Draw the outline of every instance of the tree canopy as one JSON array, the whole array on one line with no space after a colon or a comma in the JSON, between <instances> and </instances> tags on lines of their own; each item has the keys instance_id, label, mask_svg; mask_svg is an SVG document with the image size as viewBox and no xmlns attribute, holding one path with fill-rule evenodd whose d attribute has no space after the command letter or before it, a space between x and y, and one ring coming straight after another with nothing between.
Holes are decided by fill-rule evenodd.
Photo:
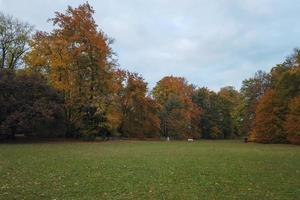
<instances>
[{"instance_id":1,"label":"tree canopy","mask_svg":"<svg viewBox=\"0 0 300 200\"><path fill-rule=\"evenodd\" d=\"M299 143L300 139L299 133L300 69L300 50L296 49L286 60L272 68L270 72L258 71L251 77L243 81L240 91L231 86L223 87L217 92L204 87L198 87L188 82L184 77L166 76L159 80L151 91L141 74L124 70L119 65L112 47L113 40L98 27L93 17L95 11L87 2L75 8L69 6L64 12L56 12L50 20L53 26L50 32L38 31L32 35L32 26L0 12L0 133L13 138L17 133L22 133L28 136L43 137L82 137L86 139L94 139L98 136L104 137L149 138L170 137L176 139L190 138L223 139L242 137L247 137L251 141L267 143Z\"/></svg>"}]
</instances>

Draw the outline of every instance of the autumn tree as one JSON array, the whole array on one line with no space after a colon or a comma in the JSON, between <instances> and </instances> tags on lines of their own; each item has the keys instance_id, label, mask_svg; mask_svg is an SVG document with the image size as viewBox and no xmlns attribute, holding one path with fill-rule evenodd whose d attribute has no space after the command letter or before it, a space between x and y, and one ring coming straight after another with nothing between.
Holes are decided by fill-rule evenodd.
<instances>
[{"instance_id":1,"label":"autumn tree","mask_svg":"<svg viewBox=\"0 0 300 200\"><path fill-rule=\"evenodd\" d=\"M267 143L277 143L284 142L285 140L285 136L283 133L283 120L279 116L280 113L278 107L279 109L279 104L278 99L276 96L276 92L273 90L268 90L262 97L259 102L256 109L256 114L254 120L252 131L250 132L249 139L256 142Z\"/></svg>"},{"instance_id":2,"label":"autumn tree","mask_svg":"<svg viewBox=\"0 0 300 200\"><path fill-rule=\"evenodd\" d=\"M160 107L161 131L164 136L171 136L177 138L181 138L192 137L199 138L201 135L198 125L198 121L200 118L200 110L198 106L192 102L192 98L194 87L187 82L184 78L179 77L167 76L160 80L154 88L152 94L155 100L159 103Z\"/></svg>"},{"instance_id":3,"label":"autumn tree","mask_svg":"<svg viewBox=\"0 0 300 200\"><path fill-rule=\"evenodd\" d=\"M70 123L69 132L74 132L78 131L85 135L96 135L100 129L109 114L107 108L112 99L113 88L110 86L113 79L114 64L113 59L113 53L110 47L111 41L100 29L100 32L93 18L94 10L88 3L84 3L77 8L68 7L65 13L56 12L54 18L50 19L55 27L54 30L48 33L42 32L38 32L30 43L31 51L27 54L26 59L27 64L32 71L38 71L48 77L50 84L57 89L64 93L66 116Z\"/></svg>"},{"instance_id":4,"label":"autumn tree","mask_svg":"<svg viewBox=\"0 0 300 200\"><path fill-rule=\"evenodd\" d=\"M125 137L137 137L141 138L146 137L157 137L159 134L159 124L160 122L158 116L158 104L151 98L147 94L147 84L141 76L135 73L131 73L127 71L120 71L119 69L118 73L120 74L120 84L121 86L117 96L119 97L117 100L119 103L121 115L121 121L119 129L120 133Z\"/></svg>"},{"instance_id":5,"label":"autumn tree","mask_svg":"<svg viewBox=\"0 0 300 200\"><path fill-rule=\"evenodd\" d=\"M299 61L297 51L292 57L288 57L286 61L282 64L278 65L272 69L271 74L272 85L271 86L272 89L269 92L265 93L259 101L256 110L254 122L250 138L254 138L255 141L262 142L267 142L271 143L278 142L286 142L288 139L287 133L292 124L291 120L295 120L297 115L294 115L292 110L296 109L296 105L293 101L293 99L300 95L300 70L298 62ZM283 127L285 123L286 128Z\"/></svg>"},{"instance_id":6,"label":"autumn tree","mask_svg":"<svg viewBox=\"0 0 300 200\"><path fill-rule=\"evenodd\" d=\"M270 75L265 72L261 71L259 71L255 73L254 77L244 80L240 91L243 99L243 103L244 105L239 109L243 112L242 115L242 131L244 135L247 135L250 131L252 129L253 121L255 117L256 106L257 106L259 100L264 94L267 89L269 89L270 85Z\"/></svg>"},{"instance_id":7,"label":"autumn tree","mask_svg":"<svg viewBox=\"0 0 300 200\"><path fill-rule=\"evenodd\" d=\"M300 144L300 96L296 96L298 97L294 97L289 103L289 109L284 126L287 134L287 140L292 143L296 144Z\"/></svg>"},{"instance_id":8,"label":"autumn tree","mask_svg":"<svg viewBox=\"0 0 300 200\"><path fill-rule=\"evenodd\" d=\"M27 23L21 22L20 20L16 19L11 16L6 15L0 12L0 68L17 69L21 64L22 66L24 53L28 50L28 41L30 37L33 27Z\"/></svg>"}]
</instances>

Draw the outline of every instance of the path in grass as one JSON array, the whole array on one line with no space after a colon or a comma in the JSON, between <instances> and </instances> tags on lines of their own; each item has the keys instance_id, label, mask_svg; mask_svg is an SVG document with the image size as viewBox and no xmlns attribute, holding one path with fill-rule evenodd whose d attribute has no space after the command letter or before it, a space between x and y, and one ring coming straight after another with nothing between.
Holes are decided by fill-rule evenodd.
<instances>
[{"instance_id":1,"label":"path in grass","mask_svg":"<svg viewBox=\"0 0 300 200\"><path fill-rule=\"evenodd\" d=\"M96 143L59 143L37 144L0 144L0 199L244 199L300 199L300 147L291 145L277 145L245 144L239 141L199 141L194 143L182 142L118 142Z\"/></svg>"}]
</instances>

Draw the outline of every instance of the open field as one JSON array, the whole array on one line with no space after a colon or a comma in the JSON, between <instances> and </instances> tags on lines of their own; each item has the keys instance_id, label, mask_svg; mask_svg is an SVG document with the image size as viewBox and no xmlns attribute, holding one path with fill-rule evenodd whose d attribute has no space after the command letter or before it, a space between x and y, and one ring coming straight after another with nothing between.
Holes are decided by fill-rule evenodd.
<instances>
[{"instance_id":1,"label":"open field","mask_svg":"<svg viewBox=\"0 0 300 200\"><path fill-rule=\"evenodd\" d=\"M84 143L57 143L15 144L0 144L0 199L146 199L273 199L300 199L300 147L291 145L279 145L245 144L240 141L200 141L191 143L183 142L161 142L125 141L123 142Z\"/></svg>"}]
</instances>

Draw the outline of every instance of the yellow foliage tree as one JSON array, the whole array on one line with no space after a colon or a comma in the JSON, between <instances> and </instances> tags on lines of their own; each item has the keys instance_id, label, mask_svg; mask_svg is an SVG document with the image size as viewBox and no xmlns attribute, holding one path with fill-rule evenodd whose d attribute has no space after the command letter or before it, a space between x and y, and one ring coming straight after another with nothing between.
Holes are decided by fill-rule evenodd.
<instances>
[{"instance_id":1,"label":"yellow foliage tree","mask_svg":"<svg viewBox=\"0 0 300 200\"><path fill-rule=\"evenodd\" d=\"M68 7L65 13L56 12L54 18L49 20L53 22L54 30L48 33L44 32L38 32L30 43L31 50L26 56L26 62L31 70L38 71L46 75L51 85L60 90L63 91L65 99L66 114L71 124L75 125L78 130L90 134L96 133L107 120L112 120L115 124L116 118L109 112L113 112L111 102L113 98L114 88L112 84L114 68L113 55L110 45L112 41L101 31L100 32L93 18L94 10L88 3L84 3L77 8Z\"/></svg>"}]
</instances>

